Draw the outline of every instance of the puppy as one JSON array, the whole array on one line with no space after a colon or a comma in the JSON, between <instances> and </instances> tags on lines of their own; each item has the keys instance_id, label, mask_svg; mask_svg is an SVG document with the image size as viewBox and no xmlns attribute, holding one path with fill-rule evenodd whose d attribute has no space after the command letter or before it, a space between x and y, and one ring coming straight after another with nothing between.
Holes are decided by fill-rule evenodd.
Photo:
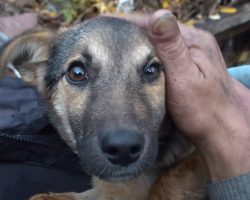
<instances>
[{"instance_id":1,"label":"puppy","mask_svg":"<svg viewBox=\"0 0 250 200\"><path fill-rule=\"evenodd\" d=\"M14 38L0 49L0 79L8 74L13 73L18 76L22 75L24 80L31 85L35 85L35 81L39 78L38 74L43 68L39 66L45 62L47 62L49 54L49 50L51 47L52 42L55 37L49 30L36 29L27 31L20 35ZM19 69L15 69L15 65L17 68ZM32 72L28 71L32 70ZM32 66L27 65L33 65ZM25 69L30 69L26 70Z\"/></svg>"},{"instance_id":2,"label":"puppy","mask_svg":"<svg viewBox=\"0 0 250 200\"><path fill-rule=\"evenodd\" d=\"M57 129L60 135L79 157L83 170L93 176L93 189L80 194L73 193L55 194L39 194L30 199L35 200L83 200L87 199L104 200L122 200L171 199L178 200L195 199L199 200L205 197L204 189L207 181L207 173L199 154L194 152L194 147L180 133L167 116L165 104L165 80L164 73L165 67L160 62L153 47L144 31L124 20L106 17L100 17L75 26L61 33L54 40L54 35L50 33L44 38L40 38L36 33L26 37L34 40L22 39L24 35L10 43L3 54L1 61L3 66L12 63L25 81L36 86L47 102L51 122Z\"/></svg>"}]
</instances>

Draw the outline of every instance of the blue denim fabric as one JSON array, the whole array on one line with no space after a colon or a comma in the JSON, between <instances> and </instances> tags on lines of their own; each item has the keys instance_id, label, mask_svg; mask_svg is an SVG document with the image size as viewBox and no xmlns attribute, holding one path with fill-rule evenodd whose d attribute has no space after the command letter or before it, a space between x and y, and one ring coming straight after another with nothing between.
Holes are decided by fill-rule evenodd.
<instances>
[{"instance_id":1,"label":"blue denim fabric","mask_svg":"<svg viewBox=\"0 0 250 200\"><path fill-rule=\"evenodd\" d=\"M243 65L241 66L230 68L228 70L232 77L233 77L244 85L248 88L250 89L250 65Z\"/></svg>"}]
</instances>

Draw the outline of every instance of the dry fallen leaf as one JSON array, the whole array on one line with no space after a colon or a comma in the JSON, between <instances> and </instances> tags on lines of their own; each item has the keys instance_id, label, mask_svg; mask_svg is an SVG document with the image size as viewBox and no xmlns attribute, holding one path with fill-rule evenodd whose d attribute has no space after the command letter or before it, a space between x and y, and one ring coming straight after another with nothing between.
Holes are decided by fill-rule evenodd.
<instances>
[{"instance_id":1,"label":"dry fallen leaf","mask_svg":"<svg viewBox=\"0 0 250 200\"><path fill-rule=\"evenodd\" d=\"M198 21L195 19L191 19L187 21L184 23L184 24L188 26L192 26Z\"/></svg>"},{"instance_id":2,"label":"dry fallen leaf","mask_svg":"<svg viewBox=\"0 0 250 200\"><path fill-rule=\"evenodd\" d=\"M237 11L237 8L233 7L221 7L220 10L221 13L228 14L233 14L237 13L238 9Z\"/></svg>"}]
</instances>

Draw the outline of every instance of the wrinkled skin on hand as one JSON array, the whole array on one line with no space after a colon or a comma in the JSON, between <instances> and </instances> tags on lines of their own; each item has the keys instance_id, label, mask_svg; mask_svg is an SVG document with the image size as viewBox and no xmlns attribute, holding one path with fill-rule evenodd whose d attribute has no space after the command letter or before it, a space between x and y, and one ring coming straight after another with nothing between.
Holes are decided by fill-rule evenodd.
<instances>
[{"instance_id":1,"label":"wrinkled skin on hand","mask_svg":"<svg viewBox=\"0 0 250 200\"><path fill-rule=\"evenodd\" d=\"M228 74L224 60L215 38L210 33L194 28L185 26L177 23L175 18L169 11L161 10L153 14L144 16L140 15L134 15L126 16L125 18L148 30L151 39L157 50L159 56L162 62L167 68L166 73L166 103L170 114L177 125L183 132L188 137L193 141L202 152L208 167L212 180L218 180L248 172L250 171L250 163L249 159L250 153L250 107L249 103L250 97L250 92L246 88L236 81Z\"/></svg>"}]
</instances>

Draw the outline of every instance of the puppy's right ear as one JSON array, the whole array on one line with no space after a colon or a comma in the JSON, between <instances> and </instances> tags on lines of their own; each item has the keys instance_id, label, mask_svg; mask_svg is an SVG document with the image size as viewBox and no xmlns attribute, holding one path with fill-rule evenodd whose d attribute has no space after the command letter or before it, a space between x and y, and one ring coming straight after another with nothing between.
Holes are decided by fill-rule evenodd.
<instances>
[{"instance_id":1,"label":"puppy's right ear","mask_svg":"<svg viewBox=\"0 0 250 200\"><path fill-rule=\"evenodd\" d=\"M47 31L37 31L27 32L15 38L8 44L4 50L0 59L0 66L4 67L1 75L4 76L11 67L14 67L21 76L22 79L29 84L37 86L40 91L43 90L43 79L45 75L47 64L49 57L50 50L53 45L55 38L55 34L51 32L46 30Z\"/></svg>"}]
</instances>

